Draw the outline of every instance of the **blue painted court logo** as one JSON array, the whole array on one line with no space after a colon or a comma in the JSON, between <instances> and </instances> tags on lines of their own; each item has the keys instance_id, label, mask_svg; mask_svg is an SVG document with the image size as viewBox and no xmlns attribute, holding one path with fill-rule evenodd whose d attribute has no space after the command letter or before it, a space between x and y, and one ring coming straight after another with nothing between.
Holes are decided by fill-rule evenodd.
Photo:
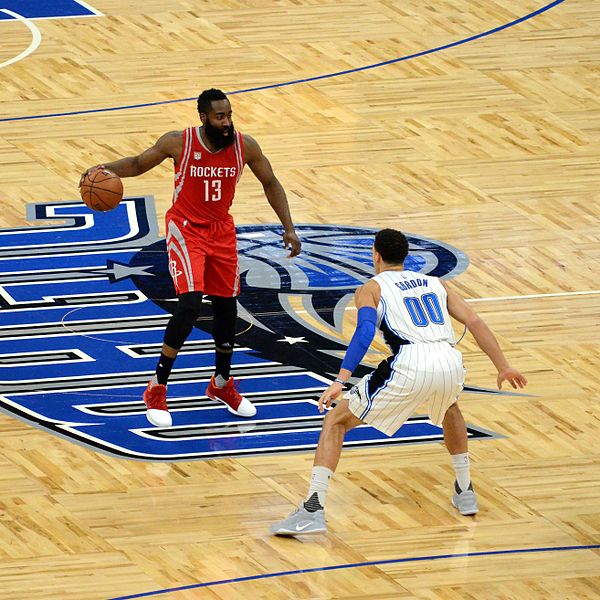
<instances>
[{"instance_id":1,"label":"blue painted court logo","mask_svg":"<svg viewBox=\"0 0 600 600\"><path fill-rule=\"evenodd\" d=\"M322 417L316 409L319 395L337 371L346 346L342 335L343 317L356 287L372 276L371 251L375 229L304 224L296 228L304 244L301 256L291 260L282 246L279 225L238 226L242 289L232 374L240 383L241 390L257 407L257 416L250 420L237 418L204 395L213 369L210 298L206 298L206 308L178 358L169 383L168 396L175 426L167 429L154 428L147 423L141 395L159 357L163 333L176 301L170 277L164 239L160 239L152 199L140 197L124 199L114 211L94 214L80 202L42 203L28 206L28 220L56 224L0 231L0 405L2 410L53 433L117 456L146 460L181 460L313 449L317 444ZM468 260L460 251L445 244L411 234L407 268L448 278L465 270ZM365 425L349 432L345 445L360 446L441 440L441 430L422 417L413 417L392 439ZM471 426L470 437L490 437L490 433ZM358 377L368 369L360 366Z\"/></svg>"},{"instance_id":2,"label":"blue painted court logo","mask_svg":"<svg viewBox=\"0 0 600 600\"><path fill-rule=\"evenodd\" d=\"M102 14L86 2L74 0L52 0L51 2L47 0L3 0L0 4L0 8L4 9L8 9L12 12L29 19L45 19L96 16ZM0 12L0 20L9 19L14 17L6 13Z\"/></svg>"}]
</instances>

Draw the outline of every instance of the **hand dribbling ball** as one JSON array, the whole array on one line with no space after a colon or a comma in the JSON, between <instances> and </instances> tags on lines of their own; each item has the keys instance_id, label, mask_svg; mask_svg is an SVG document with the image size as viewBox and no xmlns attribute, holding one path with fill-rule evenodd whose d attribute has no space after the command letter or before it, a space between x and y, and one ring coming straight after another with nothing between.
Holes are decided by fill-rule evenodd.
<instances>
[{"instance_id":1,"label":"hand dribbling ball","mask_svg":"<svg viewBox=\"0 0 600 600\"><path fill-rule=\"evenodd\" d=\"M87 172L80 186L80 191L81 197L85 204L92 210L104 212L114 209L119 203L123 196L123 187L121 179L114 173L106 169L100 168Z\"/></svg>"}]
</instances>

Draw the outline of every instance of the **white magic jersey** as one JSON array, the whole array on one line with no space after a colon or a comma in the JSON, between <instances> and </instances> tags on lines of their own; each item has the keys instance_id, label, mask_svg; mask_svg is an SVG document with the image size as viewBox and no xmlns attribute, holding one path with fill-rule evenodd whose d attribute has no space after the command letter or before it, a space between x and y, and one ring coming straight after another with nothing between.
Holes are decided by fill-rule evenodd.
<instances>
[{"instance_id":1,"label":"white magic jersey","mask_svg":"<svg viewBox=\"0 0 600 600\"><path fill-rule=\"evenodd\" d=\"M447 307L447 292L438 278L410 271L385 271L373 277L381 288L381 299L377 308L378 324L386 342L395 353L399 345L408 343L425 343L446 341L451 345L455 345L455 337Z\"/></svg>"},{"instance_id":2,"label":"white magic jersey","mask_svg":"<svg viewBox=\"0 0 600 600\"><path fill-rule=\"evenodd\" d=\"M381 289L381 299L377 308L379 329L393 354L379 364L375 370L362 378L344 397L349 400L349 410L361 420L390 436L394 435L402 425L423 403L427 403L429 415L432 422L438 425L442 423L446 411L456 400L463 387L465 373L460 352L454 348L455 339L447 304L447 292L438 278L409 271L385 271L374 277Z\"/></svg>"}]
</instances>

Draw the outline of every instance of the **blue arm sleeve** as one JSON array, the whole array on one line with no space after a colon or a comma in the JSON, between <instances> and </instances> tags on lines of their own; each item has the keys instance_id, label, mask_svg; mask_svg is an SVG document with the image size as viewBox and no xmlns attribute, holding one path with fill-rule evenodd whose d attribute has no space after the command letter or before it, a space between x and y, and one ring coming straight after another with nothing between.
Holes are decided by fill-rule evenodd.
<instances>
[{"instance_id":1,"label":"blue arm sleeve","mask_svg":"<svg viewBox=\"0 0 600 600\"><path fill-rule=\"evenodd\" d=\"M350 371L354 371L363 358L375 336L377 320L377 312L375 308L371 307L363 307L358 310L358 316L357 327L348 347L343 361L341 367Z\"/></svg>"}]
</instances>

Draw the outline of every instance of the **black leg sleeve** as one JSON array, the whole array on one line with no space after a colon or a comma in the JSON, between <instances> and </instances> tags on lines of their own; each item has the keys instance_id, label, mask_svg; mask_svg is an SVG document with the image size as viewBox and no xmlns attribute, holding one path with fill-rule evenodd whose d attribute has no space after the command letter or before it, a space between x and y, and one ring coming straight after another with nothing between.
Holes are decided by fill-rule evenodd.
<instances>
[{"instance_id":1,"label":"black leg sleeve","mask_svg":"<svg viewBox=\"0 0 600 600\"><path fill-rule=\"evenodd\" d=\"M215 357L215 376L220 375L224 380L228 380L230 376L231 363L235 337L235 330L237 315L237 302L235 298L228 297L211 297L213 309L213 336L215 343L216 356Z\"/></svg>"},{"instance_id":2,"label":"black leg sleeve","mask_svg":"<svg viewBox=\"0 0 600 600\"><path fill-rule=\"evenodd\" d=\"M195 323L202 311L202 298L203 294L200 292L189 292L179 296L176 310L169 322L166 329L164 339L165 344L176 350L179 350L188 337Z\"/></svg>"},{"instance_id":3,"label":"black leg sleeve","mask_svg":"<svg viewBox=\"0 0 600 600\"><path fill-rule=\"evenodd\" d=\"M237 314L237 302L236 298L230 297L215 297L211 297L213 309L213 336L217 350L226 351L232 351L234 346Z\"/></svg>"}]
</instances>

